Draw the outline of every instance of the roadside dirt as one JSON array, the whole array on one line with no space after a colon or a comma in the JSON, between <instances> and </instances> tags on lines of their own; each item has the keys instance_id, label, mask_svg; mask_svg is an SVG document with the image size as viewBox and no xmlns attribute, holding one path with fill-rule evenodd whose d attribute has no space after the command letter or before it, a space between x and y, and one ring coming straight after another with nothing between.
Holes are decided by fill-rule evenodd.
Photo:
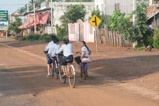
<instances>
[{"instance_id":1,"label":"roadside dirt","mask_svg":"<svg viewBox=\"0 0 159 106\"><path fill-rule=\"evenodd\" d=\"M85 81L79 77L79 73L77 76L77 84L76 89L71 89L66 85L61 85L58 80L50 79L45 79L46 71L46 66L45 61L36 57L18 51L11 48L5 47L2 45L8 45L37 55L37 56L45 58L45 56L43 52L44 48L47 44L31 43L22 43L15 41L11 39L0 39L0 52L1 50L0 67L4 68L0 70L0 76L5 75L11 74L5 82L13 78L17 81L9 82L13 85L21 86L20 88L16 87L12 89L4 90L0 94L7 94L11 97L16 95L16 96L20 97L11 103L21 100L20 95L26 96L21 98L28 99L28 106L31 102L33 103L29 105L37 105L47 106L51 105L56 106L64 106L62 105L71 106L127 106L159 106L159 73L158 71L159 67L158 62L159 64L159 50L153 50L153 52L135 51L131 48L121 48L111 47L104 45L99 45L99 52L95 53L95 46L93 43L89 43L88 46L92 52L91 58L93 62L89 64L89 77L87 81ZM80 51L79 43L72 42L74 52ZM11 94L14 90L16 93ZM18 95L16 91L20 92ZM11 100L6 97L8 101ZM6 99L2 99L1 101Z\"/></svg>"}]
</instances>

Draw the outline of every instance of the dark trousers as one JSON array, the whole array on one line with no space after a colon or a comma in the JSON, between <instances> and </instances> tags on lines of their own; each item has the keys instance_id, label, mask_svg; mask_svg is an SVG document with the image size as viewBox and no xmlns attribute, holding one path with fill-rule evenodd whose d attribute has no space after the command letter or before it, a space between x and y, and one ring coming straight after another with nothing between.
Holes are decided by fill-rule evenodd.
<instances>
[{"instance_id":1,"label":"dark trousers","mask_svg":"<svg viewBox=\"0 0 159 106\"><path fill-rule=\"evenodd\" d=\"M81 63L81 73L85 68L85 72L87 72L87 63Z\"/></svg>"}]
</instances>

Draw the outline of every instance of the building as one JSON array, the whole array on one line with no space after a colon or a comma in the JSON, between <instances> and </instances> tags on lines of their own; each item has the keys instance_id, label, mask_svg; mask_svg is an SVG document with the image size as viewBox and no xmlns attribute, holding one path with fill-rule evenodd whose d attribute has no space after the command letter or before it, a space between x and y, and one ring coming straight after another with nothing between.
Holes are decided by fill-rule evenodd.
<instances>
[{"instance_id":1,"label":"building","mask_svg":"<svg viewBox=\"0 0 159 106\"><path fill-rule=\"evenodd\" d=\"M45 2L42 2L40 7L35 9L36 15L36 26L38 27L42 25L43 26L37 29L37 33L46 33L50 34L51 32L51 25L50 14L51 10L50 12L51 9L48 7L47 2L48 1L43 1ZM33 10L28 12L23 13L24 20L23 23L22 21L23 25L19 26L19 29L27 30L28 28L28 30L26 34L27 35L29 33L33 33L34 27L34 12Z\"/></svg>"},{"instance_id":2,"label":"building","mask_svg":"<svg viewBox=\"0 0 159 106\"><path fill-rule=\"evenodd\" d=\"M105 14L109 16L113 14L115 10L116 10L120 9L122 13L124 13L128 14L132 12L133 10L133 0L110 0L112 1L108 0L95 0L95 9L98 9Z\"/></svg>"},{"instance_id":3,"label":"building","mask_svg":"<svg viewBox=\"0 0 159 106\"><path fill-rule=\"evenodd\" d=\"M11 23L15 21L15 17L17 17L21 19L22 23L24 23L25 17L23 14L20 14L16 12L14 13L13 13L7 17L9 17L9 22Z\"/></svg>"},{"instance_id":4,"label":"building","mask_svg":"<svg viewBox=\"0 0 159 106\"><path fill-rule=\"evenodd\" d=\"M159 3L159 1L157 0L149 0L149 6L151 6L151 5Z\"/></svg>"},{"instance_id":5,"label":"building","mask_svg":"<svg viewBox=\"0 0 159 106\"><path fill-rule=\"evenodd\" d=\"M93 11L94 7L94 2L52 2L51 4L51 1L49 7L52 8L53 8L53 22L54 30L56 33L55 29L56 31L55 26L57 25L61 25L60 17L63 15L65 14L63 13L67 10L67 6L72 5L81 5L81 4L85 6L87 14L86 13L85 20L83 20L88 22L90 17L91 17L91 12Z\"/></svg>"},{"instance_id":6,"label":"building","mask_svg":"<svg viewBox=\"0 0 159 106\"><path fill-rule=\"evenodd\" d=\"M148 24L151 25L152 29L156 29L159 28L159 11L158 7L159 9L159 4L152 4L154 5L150 5L147 9L147 10Z\"/></svg>"}]
</instances>

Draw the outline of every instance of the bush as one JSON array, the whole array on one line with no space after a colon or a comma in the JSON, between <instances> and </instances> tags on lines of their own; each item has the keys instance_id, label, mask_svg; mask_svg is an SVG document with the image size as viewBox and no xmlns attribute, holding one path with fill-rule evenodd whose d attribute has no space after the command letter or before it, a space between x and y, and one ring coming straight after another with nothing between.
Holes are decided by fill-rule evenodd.
<instances>
[{"instance_id":1,"label":"bush","mask_svg":"<svg viewBox=\"0 0 159 106\"><path fill-rule=\"evenodd\" d=\"M34 42L39 40L40 36L40 35L37 34L35 35L32 34L32 35L25 36L19 39L21 41L25 41Z\"/></svg>"},{"instance_id":2,"label":"bush","mask_svg":"<svg viewBox=\"0 0 159 106\"><path fill-rule=\"evenodd\" d=\"M144 43L146 47L150 45L152 46L153 44L153 40L152 36L147 36L147 37L144 41Z\"/></svg>"},{"instance_id":3,"label":"bush","mask_svg":"<svg viewBox=\"0 0 159 106\"><path fill-rule=\"evenodd\" d=\"M159 49L159 39L155 39L153 44L154 48Z\"/></svg>"},{"instance_id":4,"label":"bush","mask_svg":"<svg viewBox=\"0 0 159 106\"><path fill-rule=\"evenodd\" d=\"M63 41L64 38L67 38L67 33L68 35L67 28L64 27L64 28L61 26L56 25L57 34L57 38L61 41Z\"/></svg>"},{"instance_id":5,"label":"bush","mask_svg":"<svg viewBox=\"0 0 159 106\"><path fill-rule=\"evenodd\" d=\"M21 41L34 42L42 42L40 43L45 42L50 42L51 40L51 36L55 36L61 41L64 41L62 40L68 36L60 35L57 36L54 34L46 34L42 35L38 34L30 34L32 35L25 36L21 38L17 38L15 39Z\"/></svg>"},{"instance_id":6,"label":"bush","mask_svg":"<svg viewBox=\"0 0 159 106\"><path fill-rule=\"evenodd\" d=\"M41 35L39 39L40 41L45 42L50 42L51 40L51 36L55 36L57 35L47 34L43 34L45 35Z\"/></svg>"},{"instance_id":7,"label":"bush","mask_svg":"<svg viewBox=\"0 0 159 106\"><path fill-rule=\"evenodd\" d=\"M159 30L155 30L154 32L154 36L155 36L153 44L154 48L159 49Z\"/></svg>"},{"instance_id":8,"label":"bush","mask_svg":"<svg viewBox=\"0 0 159 106\"><path fill-rule=\"evenodd\" d=\"M35 42L47 42L51 41L51 35L47 34L43 35L37 34L30 34L32 35L25 36L19 39L21 41ZM55 35L54 34L54 36L55 36Z\"/></svg>"}]
</instances>

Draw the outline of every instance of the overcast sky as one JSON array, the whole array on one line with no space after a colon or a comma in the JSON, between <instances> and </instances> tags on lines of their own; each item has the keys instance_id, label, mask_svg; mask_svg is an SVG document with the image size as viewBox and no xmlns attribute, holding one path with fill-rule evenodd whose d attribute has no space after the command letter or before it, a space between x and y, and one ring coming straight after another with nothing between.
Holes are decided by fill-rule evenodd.
<instances>
[{"instance_id":1,"label":"overcast sky","mask_svg":"<svg viewBox=\"0 0 159 106\"><path fill-rule=\"evenodd\" d=\"M23 7L27 2L27 0L0 0L0 10L8 10L9 12L9 14L14 12L21 7Z\"/></svg>"}]
</instances>

